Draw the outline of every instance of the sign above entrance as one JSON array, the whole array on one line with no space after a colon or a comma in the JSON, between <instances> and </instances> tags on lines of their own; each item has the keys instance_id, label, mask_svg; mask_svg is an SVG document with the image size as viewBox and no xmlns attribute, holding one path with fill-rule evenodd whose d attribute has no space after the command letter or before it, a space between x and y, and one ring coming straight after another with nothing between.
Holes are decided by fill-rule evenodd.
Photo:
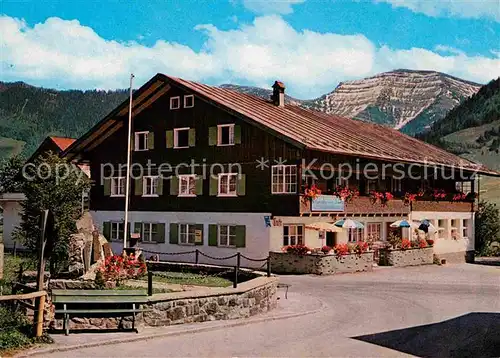
<instances>
[{"instance_id":1,"label":"sign above entrance","mask_svg":"<svg viewBox=\"0 0 500 358\"><path fill-rule=\"evenodd\" d=\"M331 195L320 195L312 200L311 207L311 211L335 212L343 212L345 209L345 203L339 197Z\"/></svg>"}]
</instances>

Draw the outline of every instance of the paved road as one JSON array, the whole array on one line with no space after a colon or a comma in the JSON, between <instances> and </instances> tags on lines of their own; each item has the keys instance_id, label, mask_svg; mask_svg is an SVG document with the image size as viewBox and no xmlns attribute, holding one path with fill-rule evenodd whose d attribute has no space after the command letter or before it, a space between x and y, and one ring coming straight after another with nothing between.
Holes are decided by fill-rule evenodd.
<instances>
[{"instance_id":1,"label":"paved road","mask_svg":"<svg viewBox=\"0 0 500 358\"><path fill-rule=\"evenodd\" d=\"M281 320L271 321L171 337L83 349L78 351L51 353L51 357L244 357L252 356L283 357L315 357L334 356L367 357L392 356L397 357L413 355L426 356L500 356L500 267L473 265L451 265L442 267L430 266L400 269L396 268L379 268L375 272L318 277L304 276L284 276L281 281L292 284L289 297L307 295L323 301L324 309L319 313Z\"/></svg>"}]
</instances>

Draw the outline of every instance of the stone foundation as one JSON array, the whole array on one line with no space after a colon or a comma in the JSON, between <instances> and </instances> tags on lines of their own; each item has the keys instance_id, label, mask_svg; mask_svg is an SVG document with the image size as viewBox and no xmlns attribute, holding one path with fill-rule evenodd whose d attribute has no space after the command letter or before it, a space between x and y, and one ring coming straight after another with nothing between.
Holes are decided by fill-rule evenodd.
<instances>
[{"instance_id":1,"label":"stone foundation","mask_svg":"<svg viewBox=\"0 0 500 358\"><path fill-rule=\"evenodd\" d=\"M429 264L433 264L433 247L428 247L426 248L414 248L403 250L399 249L393 250L380 250L380 265L385 265L398 267L413 266L424 265Z\"/></svg>"},{"instance_id":2,"label":"stone foundation","mask_svg":"<svg viewBox=\"0 0 500 358\"><path fill-rule=\"evenodd\" d=\"M461 251L459 252L441 253L433 255L441 262L442 259L446 260L447 265L448 264L473 263L474 261L474 252L472 251Z\"/></svg>"},{"instance_id":3,"label":"stone foundation","mask_svg":"<svg viewBox=\"0 0 500 358\"><path fill-rule=\"evenodd\" d=\"M274 277L260 277L238 284L238 288L212 288L208 289L202 288L196 291L187 291L171 293L157 294L147 298L147 302L140 306L147 311L136 315L136 326L144 325L149 326L164 326L187 323L245 318L266 312L276 307L277 303L277 289L278 279ZM120 317L113 317L109 315L103 315L99 317L70 317L69 330L90 329L128 329L132 327L132 316ZM60 330L63 326L63 318L58 316L51 324L51 328Z\"/></svg>"},{"instance_id":4,"label":"stone foundation","mask_svg":"<svg viewBox=\"0 0 500 358\"><path fill-rule=\"evenodd\" d=\"M361 254L350 254L341 256L337 256L332 254L309 254L301 256L294 254L279 252L270 252L270 260L271 270L273 273L290 274L306 274L327 275L339 273L349 273L363 271L373 271L373 252L369 252Z\"/></svg>"}]
</instances>

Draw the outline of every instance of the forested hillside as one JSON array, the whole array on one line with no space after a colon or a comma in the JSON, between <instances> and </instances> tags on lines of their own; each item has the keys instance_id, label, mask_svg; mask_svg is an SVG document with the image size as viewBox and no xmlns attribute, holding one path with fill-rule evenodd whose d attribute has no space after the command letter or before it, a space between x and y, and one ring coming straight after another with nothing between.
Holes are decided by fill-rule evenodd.
<instances>
[{"instance_id":1,"label":"forested hillside","mask_svg":"<svg viewBox=\"0 0 500 358\"><path fill-rule=\"evenodd\" d=\"M84 91L76 90L60 91L35 87L22 83L6 83L0 82L0 157L7 156L22 149L23 154L28 155L34 151L46 136L51 135L74 137L80 136L105 115L113 109L127 97L127 90L107 91Z\"/></svg>"}]
</instances>

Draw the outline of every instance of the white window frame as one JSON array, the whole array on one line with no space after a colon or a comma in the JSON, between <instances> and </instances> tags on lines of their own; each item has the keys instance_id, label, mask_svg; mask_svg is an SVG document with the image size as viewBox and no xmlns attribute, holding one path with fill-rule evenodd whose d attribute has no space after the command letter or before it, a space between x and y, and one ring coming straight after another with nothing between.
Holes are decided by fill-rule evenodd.
<instances>
[{"instance_id":1,"label":"white window frame","mask_svg":"<svg viewBox=\"0 0 500 358\"><path fill-rule=\"evenodd\" d=\"M194 106L194 95L185 95L183 99L184 101L184 108L193 108ZM187 99L190 98L192 99L192 105L190 106L187 105Z\"/></svg>"},{"instance_id":2,"label":"white window frame","mask_svg":"<svg viewBox=\"0 0 500 358\"><path fill-rule=\"evenodd\" d=\"M187 174L185 175L179 175L178 178L179 180L178 197L196 197L196 174ZM186 178L188 181L186 188L187 188L187 192L183 194L182 187L182 183ZM191 180L195 181L194 182L194 193L189 193L190 187L189 185Z\"/></svg>"},{"instance_id":3,"label":"white window frame","mask_svg":"<svg viewBox=\"0 0 500 358\"><path fill-rule=\"evenodd\" d=\"M174 128L174 149L180 149L189 148L189 133L190 127L184 127L182 128ZM188 133L188 142L186 146L179 146L178 139L178 133L181 131L187 131Z\"/></svg>"},{"instance_id":4,"label":"white window frame","mask_svg":"<svg viewBox=\"0 0 500 358\"><path fill-rule=\"evenodd\" d=\"M235 124L223 124L217 126L217 146L231 146L235 145L234 136L234 130ZM227 126L229 129L229 143L223 144L222 141L222 128L226 128Z\"/></svg>"},{"instance_id":5,"label":"white window frame","mask_svg":"<svg viewBox=\"0 0 500 358\"><path fill-rule=\"evenodd\" d=\"M397 178L392 177L391 180L391 190L393 193L398 192L402 192L402 180Z\"/></svg>"},{"instance_id":6,"label":"white window frame","mask_svg":"<svg viewBox=\"0 0 500 358\"><path fill-rule=\"evenodd\" d=\"M141 231L141 238L143 242L147 243L151 243L156 242L153 240L154 234L158 234L158 227L156 222L142 222ZM146 227L148 227L148 238L146 235ZM156 231L153 230L153 225L156 225Z\"/></svg>"},{"instance_id":7,"label":"white window frame","mask_svg":"<svg viewBox=\"0 0 500 358\"><path fill-rule=\"evenodd\" d=\"M297 194L297 165L273 165L271 168L271 194ZM281 182L277 182L278 186L282 186L276 190L275 189L274 177L281 178ZM291 169L294 168L294 174L287 173L287 169ZM293 180L290 180L287 184L287 178L293 178ZM282 173L278 173L280 168L282 168ZM295 187L295 190L290 189Z\"/></svg>"},{"instance_id":8,"label":"white window frame","mask_svg":"<svg viewBox=\"0 0 500 358\"><path fill-rule=\"evenodd\" d=\"M223 197L236 197L237 195L238 181L238 173L219 173L218 176L218 196ZM222 189L223 185L222 184L222 177L227 177L226 190L227 188L226 193L222 193L221 189ZM232 177L235 177L235 186L234 191L230 191L230 181Z\"/></svg>"},{"instance_id":9,"label":"white window frame","mask_svg":"<svg viewBox=\"0 0 500 358\"><path fill-rule=\"evenodd\" d=\"M149 150L148 145L148 139L149 131L140 131L134 133L134 151L145 151ZM144 142L145 148L141 149L139 149L139 136L144 134Z\"/></svg>"},{"instance_id":10,"label":"white window frame","mask_svg":"<svg viewBox=\"0 0 500 358\"><path fill-rule=\"evenodd\" d=\"M367 223L365 228L366 238L367 239L370 237L368 236L374 233L372 232L378 232L378 239L373 241L378 241L382 240L382 229L383 223L381 222L370 222L368 223ZM378 230L373 230L374 227L377 227L378 225Z\"/></svg>"},{"instance_id":11,"label":"white window frame","mask_svg":"<svg viewBox=\"0 0 500 358\"><path fill-rule=\"evenodd\" d=\"M300 224L285 224L287 225L283 225L283 246L294 245L303 245L304 243L305 228L304 225ZM288 234L286 236L285 231L285 226L288 230ZM290 233L292 228L295 228L294 233ZM301 233L299 233L299 226L301 229Z\"/></svg>"},{"instance_id":12,"label":"white window frame","mask_svg":"<svg viewBox=\"0 0 500 358\"><path fill-rule=\"evenodd\" d=\"M121 176L119 177L112 177L110 187L111 185L110 191L111 189L111 197L124 197L126 188L125 177ZM117 191L116 189L123 189ZM118 186L117 184L118 181Z\"/></svg>"},{"instance_id":13,"label":"white window frame","mask_svg":"<svg viewBox=\"0 0 500 358\"><path fill-rule=\"evenodd\" d=\"M118 221L114 222L110 222L111 227L110 228L110 240L119 240L123 239L123 236L121 237L119 236L121 230L122 234L123 235L124 235L124 222L121 222ZM117 234L118 235L113 235L113 234ZM121 229L120 231L120 227L121 225Z\"/></svg>"},{"instance_id":14,"label":"white window frame","mask_svg":"<svg viewBox=\"0 0 500 358\"><path fill-rule=\"evenodd\" d=\"M196 241L196 225L192 224L185 224L181 223L179 224L178 225L178 244L183 245L195 245ZM191 243L189 239L190 235L192 235L192 241ZM186 229L184 232L182 229L184 226ZM190 232L191 230L192 228L192 232Z\"/></svg>"},{"instance_id":15,"label":"white window frame","mask_svg":"<svg viewBox=\"0 0 500 358\"><path fill-rule=\"evenodd\" d=\"M357 242L364 241L364 229L360 228L355 228L357 229L348 229L348 242Z\"/></svg>"},{"instance_id":16,"label":"white window frame","mask_svg":"<svg viewBox=\"0 0 500 358\"><path fill-rule=\"evenodd\" d=\"M145 197L158 197L157 188L158 188L159 176L144 176L143 179L143 192L142 196ZM151 193L147 193L147 183L148 179L151 179ZM156 181L156 185L154 185L155 180ZM152 190L155 189L157 190Z\"/></svg>"},{"instance_id":17,"label":"white window frame","mask_svg":"<svg viewBox=\"0 0 500 358\"><path fill-rule=\"evenodd\" d=\"M464 239L468 239L469 237L469 219L462 219L462 238Z\"/></svg>"},{"instance_id":18,"label":"white window frame","mask_svg":"<svg viewBox=\"0 0 500 358\"><path fill-rule=\"evenodd\" d=\"M456 182L455 183L455 189L460 192L467 194L471 193L473 191L472 182L470 181L458 181Z\"/></svg>"},{"instance_id":19,"label":"white window frame","mask_svg":"<svg viewBox=\"0 0 500 358\"><path fill-rule=\"evenodd\" d=\"M180 109L181 103L180 96L173 96L175 97L170 97L170 110L173 110ZM175 100L177 100L178 105L176 106L173 105Z\"/></svg>"},{"instance_id":20,"label":"white window frame","mask_svg":"<svg viewBox=\"0 0 500 358\"><path fill-rule=\"evenodd\" d=\"M219 247L236 247L236 225L220 224L218 225L217 226L217 242ZM221 231L222 226L226 228L226 232L223 238ZM226 242L225 244L221 242L222 240L220 239L224 239ZM231 229L232 227L234 231L232 235L231 233ZM235 244L231 244L231 240L233 237L233 243Z\"/></svg>"}]
</instances>

